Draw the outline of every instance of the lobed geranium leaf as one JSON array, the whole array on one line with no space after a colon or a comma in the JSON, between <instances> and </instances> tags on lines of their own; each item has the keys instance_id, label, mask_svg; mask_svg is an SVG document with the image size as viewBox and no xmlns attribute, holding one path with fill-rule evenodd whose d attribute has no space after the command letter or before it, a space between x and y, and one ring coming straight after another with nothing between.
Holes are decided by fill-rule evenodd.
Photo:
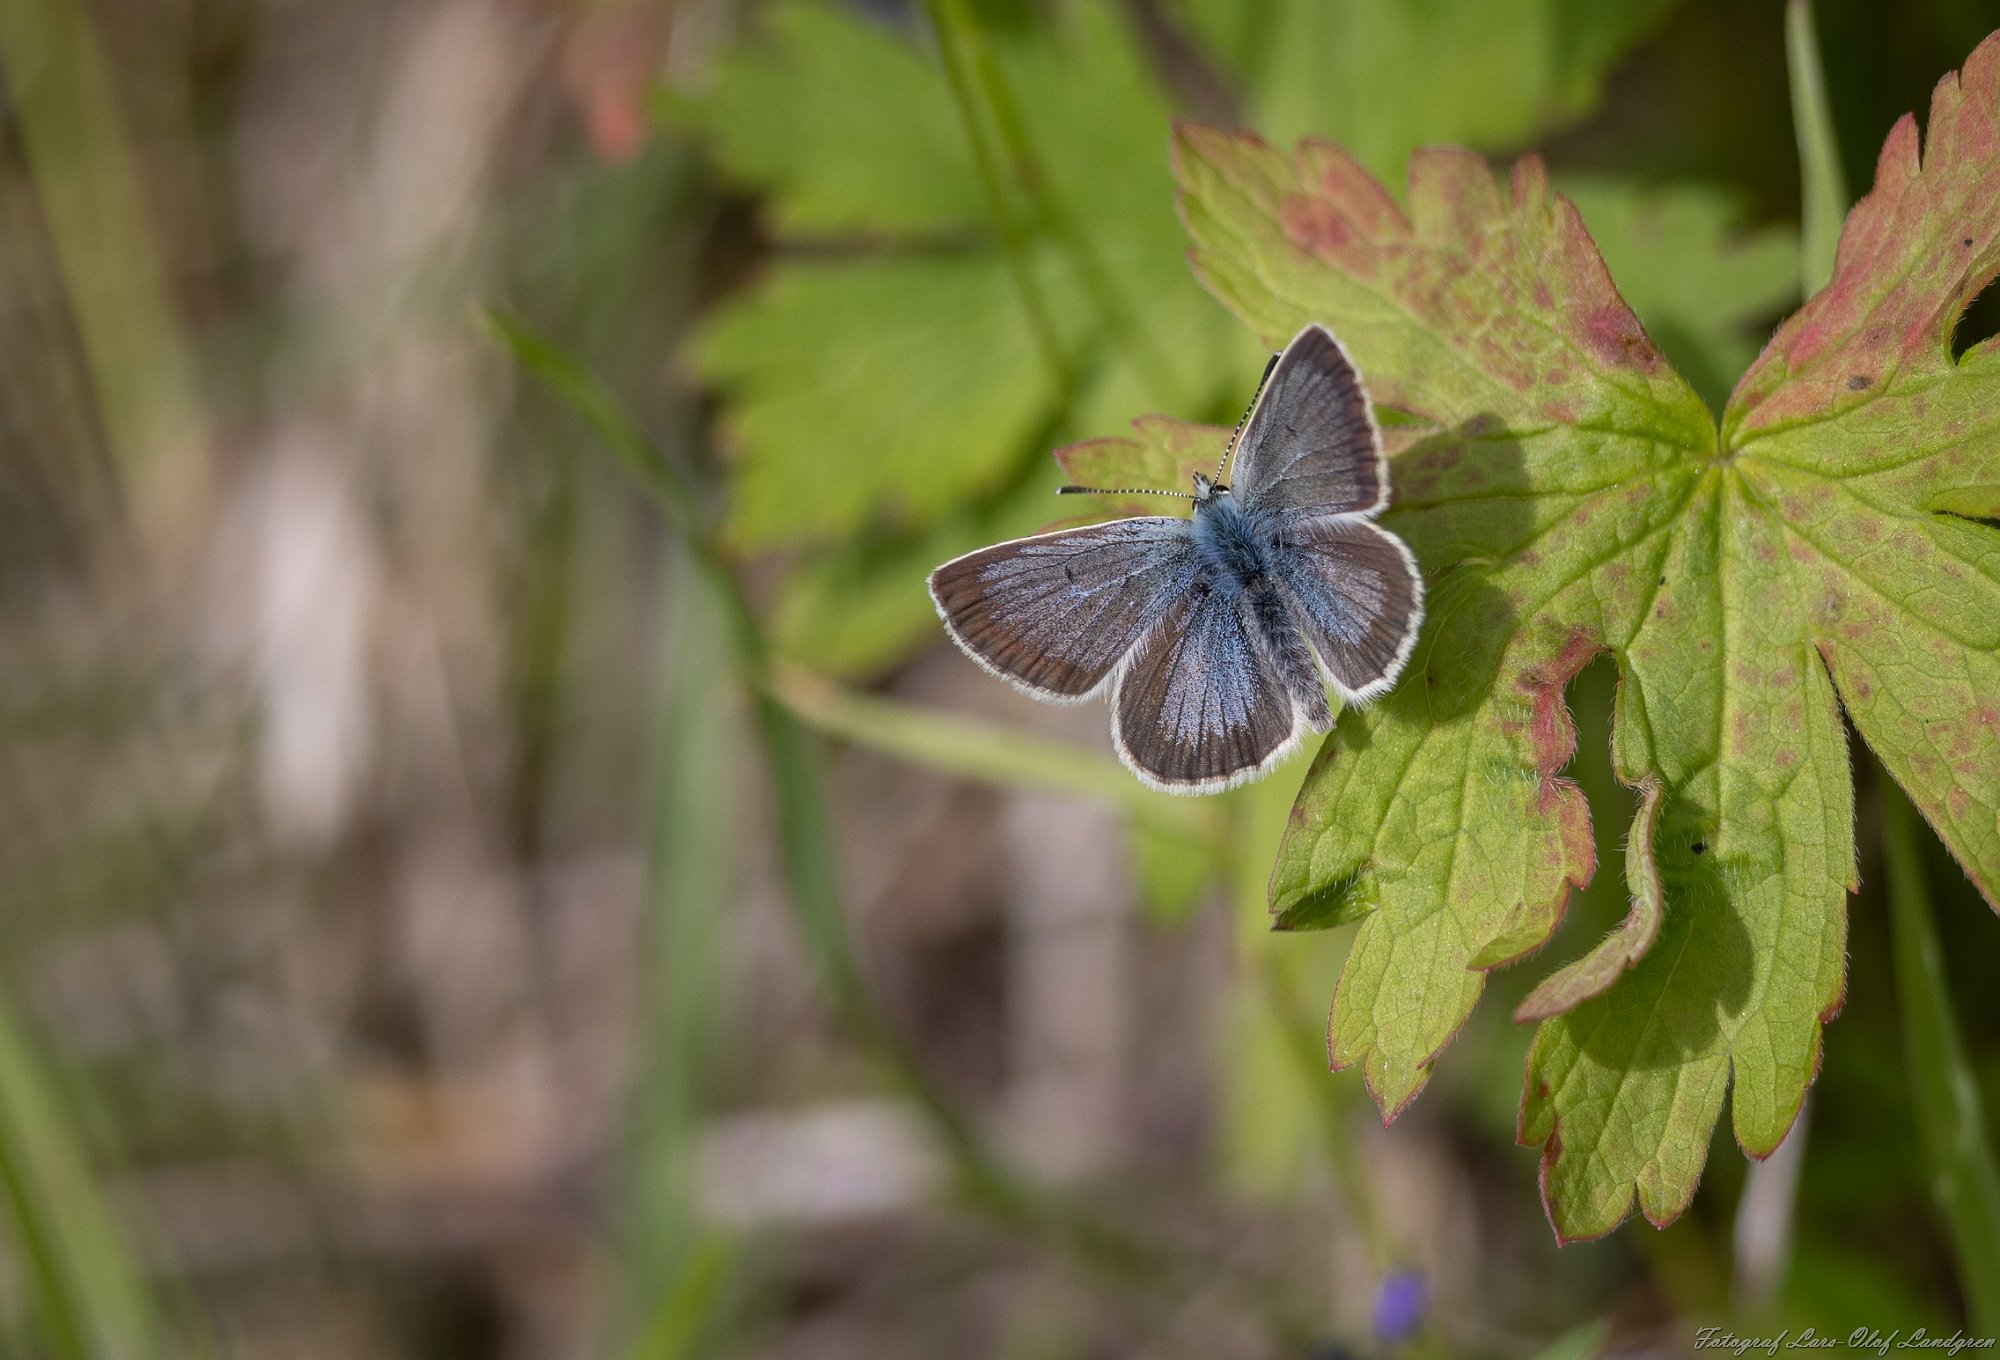
<instances>
[{"instance_id":1,"label":"lobed geranium leaf","mask_svg":"<svg viewBox=\"0 0 2000 1360\"><path fill-rule=\"evenodd\" d=\"M1562 1239L1605 1233L1638 1204L1657 1223L1686 1207L1727 1090L1736 1140L1754 1156L1776 1148L1817 1070L1822 1026L1842 997L1846 893L1855 885L1852 786L1840 706L1991 898L2000 873L2000 532L1963 516L1992 514L2000 497L2000 353L1990 341L1952 359L1956 318L2000 268L2000 34L1938 88L1923 160L1911 119L1890 135L1874 192L1850 216L1832 283L1779 330L1715 423L1621 300L1575 210L1526 158L1504 193L1475 156L1421 151L1410 162L1407 213L1343 151L1310 141L1288 157L1253 139L1187 128L1176 144L1182 206L1204 280L1269 343L1316 319L1340 333L1379 402L1417 423L1394 463L1395 504L1385 521L1414 547L1431 583L1431 611L1408 674L1380 706L1343 715L1304 785L1271 879L1281 924L1360 922L1334 1001L1329 1044L1335 1066L1358 1064L1389 1117L1415 1096L1493 969L1541 945L1595 864L1586 803L1561 773L1575 746L1562 687L1592 655L1610 652L1622 676L1612 739L1614 769L1644 795L1632 834L1634 914L1615 937L1538 988L1526 1011L1545 1017L1532 1049L1519 1133L1543 1147L1543 1196Z\"/></svg>"},{"instance_id":2,"label":"lobed geranium leaf","mask_svg":"<svg viewBox=\"0 0 2000 1360\"><path fill-rule=\"evenodd\" d=\"M887 25L859 22L830 4L792 3L771 10L760 43L726 54L700 92L668 91L663 97L665 116L712 139L715 156L735 177L768 193L774 225L787 236L841 232L952 233L985 219L986 203L948 94L923 52Z\"/></svg>"},{"instance_id":3,"label":"lobed geranium leaf","mask_svg":"<svg viewBox=\"0 0 2000 1360\"><path fill-rule=\"evenodd\" d=\"M711 323L698 348L703 371L733 396L726 427L743 454L732 484L731 529L747 546L848 538L886 514L905 524L928 520L1003 485L1018 468L1022 446L1043 434L1059 389L1019 308L1007 266L995 253L794 264L776 272Z\"/></svg>"},{"instance_id":4,"label":"lobed geranium leaf","mask_svg":"<svg viewBox=\"0 0 2000 1360\"><path fill-rule=\"evenodd\" d=\"M923 546L955 544L972 518L1034 527L1078 507L1048 503L1039 519L1016 511L1048 442L1118 426L1135 410L1169 408L1217 418L1248 395L1260 358L1188 277L1164 157L1170 107L1121 6L1101 0L1057 7L1051 19L989 33L992 52L1026 126L1040 197L1002 164L1007 211L1030 235L1030 268L1051 316L1070 381L1066 391L1032 331L959 115L926 34L820 0L781 0L702 83L661 94L662 116L703 137L723 172L760 193L780 248L756 285L720 306L694 346L700 368L724 396L723 423L735 457L729 529L745 547L798 547L779 590L780 640L798 660L851 673L880 667L935 630L921 574L903 571ZM1324 28L1322 0L1280 0L1269 7L1278 60L1240 67L1250 108L1353 85L1325 75L1372 53L1368 90L1420 67L1436 76L1425 99L1377 98L1348 107L1342 129L1396 153L1418 132L1457 138L1497 127L1511 141L1583 110L1610 62L1664 9L1666 0L1554 18L1574 0L1508 0L1535 12L1526 36L1483 0L1430 0L1410 22L1354 5ZM1205 20L1189 27L1203 45L1230 37ZM1467 74L1475 69L1499 75L1502 90ZM1505 59L1490 45L1509 33Z\"/></svg>"}]
</instances>

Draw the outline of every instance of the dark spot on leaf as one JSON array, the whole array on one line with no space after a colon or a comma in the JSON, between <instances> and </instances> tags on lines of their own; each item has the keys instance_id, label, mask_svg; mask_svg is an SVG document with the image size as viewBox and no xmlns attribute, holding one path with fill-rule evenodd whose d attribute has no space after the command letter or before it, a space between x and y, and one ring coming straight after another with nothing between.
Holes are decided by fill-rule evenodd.
<instances>
[{"instance_id":1,"label":"dark spot on leaf","mask_svg":"<svg viewBox=\"0 0 2000 1360\"><path fill-rule=\"evenodd\" d=\"M1873 379L1869 375L1857 373L1849 375L1846 381L1846 386L1849 391L1857 392L1867 390L1872 384Z\"/></svg>"},{"instance_id":2,"label":"dark spot on leaf","mask_svg":"<svg viewBox=\"0 0 2000 1360\"><path fill-rule=\"evenodd\" d=\"M1667 582L1667 577L1663 575L1658 578L1658 585L1664 586Z\"/></svg>"},{"instance_id":3,"label":"dark spot on leaf","mask_svg":"<svg viewBox=\"0 0 2000 1360\"><path fill-rule=\"evenodd\" d=\"M1974 244L1973 238L1968 237L1962 239L1962 246L1969 248Z\"/></svg>"}]
</instances>

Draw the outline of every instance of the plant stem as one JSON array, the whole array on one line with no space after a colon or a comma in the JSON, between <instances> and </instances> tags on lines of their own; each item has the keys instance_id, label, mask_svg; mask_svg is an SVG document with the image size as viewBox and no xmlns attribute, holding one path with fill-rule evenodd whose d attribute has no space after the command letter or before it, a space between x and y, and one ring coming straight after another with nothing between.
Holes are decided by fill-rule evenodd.
<instances>
[{"instance_id":1,"label":"plant stem","mask_svg":"<svg viewBox=\"0 0 2000 1360\"><path fill-rule=\"evenodd\" d=\"M1313 1097L1312 1104L1320 1130L1323 1154L1378 1272L1385 1272L1396 1264L1396 1247L1369 1177L1362 1149L1357 1145L1351 1120L1351 1103L1335 1085L1336 1078L1328 1072L1323 1034L1318 1027L1300 1022L1308 1007L1295 979L1276 956L1265 955L1258 975L1271 1005L1279 1016L1288 1051Z\"/></svg>"},{"instance_id":2,"label":"plant stem","mask_svg":"<svg viewBox=\"0 0 2000 1360\"><path fill-rule=\"evenodd\" d=\"M1027 319L1066 404L1075 389L1074 376L1056 331L1050 311L1034 276L1029 233L1009 204L995 155L980 127L967 59L960 45L967 23L951 22L946 13L947 0L926 0L926 8L936 35L945 75L993 214Z\"/></svg>"},{"instance_id":3,"label":"plant stem","mask_svg":"<svg viewBox=\"0 0 2000 1360\"><path fill-rule=\"evenodd\" d=\"M1931 918L1923 868L1917 816L1900 789L1883 771L1880 775L1883 853L1892 927L1893 958L1915 1117L1935 1198L1951 1235L1972 1328L1985 1336L2000 1333L2000 1177L1978 1087L1955 1023L1945 969Z\"/></svg>"},{"instance_id":4,"label":"plant stem","mask_svg":"<svg viewBox=\"0 0 2000 1360\"><path fill-rule=\"evenodd\" d=\"M1843 220L1849 204L1814 26L1810 0L1790 0L1786 17L1787 52L1792 106L1802 173L1802 296L1812 296L1831 279Z\"/></svg>"},{"instance_id":5,"label":"plant stem","mask_svg":"<svg viewBox=\"0 0 2000 1360\"><path fill-rule=\"evenodd\" d=\"M1144 788L1111 758L1069 744L1036 739L999 726L935 712L894 700L846 690L806 671L778 663L767 681L773 695L810 727L904 760L963 777L1012 788L1092 800L1115 808L1132 820L1162 834L1217 845L1225 832L1214 805L1158 794Z\"/></svg>"},{"instance_id":6,"label":"plant stem","mask_svg":"<svg viewBox=\"0 0 2000 1360\"><path fill-rule=\"evenodd\" d=\"M1018 183L1035 207L1038 216L1065 255L1084 292L1088 294L1104 328L1128 354L1158 393L1174 391L1174 373L1125 304L1108 271L1051 188L1050 179L1033 147L1021 109L967 0L924 0L957 104L985 176L992 162L979 129L973 91L975 83ZM989 179L988 188L1000 210L998 183Z\"/></svg>"}]
</instances>

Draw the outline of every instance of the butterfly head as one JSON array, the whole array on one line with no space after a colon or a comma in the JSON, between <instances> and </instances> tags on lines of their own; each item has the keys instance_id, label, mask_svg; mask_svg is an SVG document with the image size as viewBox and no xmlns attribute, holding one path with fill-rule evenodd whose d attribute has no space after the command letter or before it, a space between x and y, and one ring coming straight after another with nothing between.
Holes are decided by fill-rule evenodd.
<instances>
[{"instance_id":1,"label":"butterfly head","mask_svg":"<svg viewBox=\"0 0 2000 1360\"><path fill-rule=\"evenodd\" d=\"M1224 484L1218 483L1202 473L1197 472L1193 476L1195 506L1198 509L1212 502L1216 497L1228 494L1229 488Z\"/></svg>"}]
</instances>

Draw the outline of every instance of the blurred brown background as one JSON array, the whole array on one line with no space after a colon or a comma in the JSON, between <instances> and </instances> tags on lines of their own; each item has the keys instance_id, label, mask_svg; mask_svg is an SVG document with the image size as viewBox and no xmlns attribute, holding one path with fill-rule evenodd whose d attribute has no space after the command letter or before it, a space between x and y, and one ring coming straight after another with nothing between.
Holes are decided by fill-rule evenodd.
<instances>
[{"instance_id":1,"label":"blurred brown background","mask_svg":"<svg viewBox=\"0 0 2000 1360\"><path fill-rule=\"evenodd\" d=\"M1104 713L1037 707L921 638L798 680L797 709L836 735L855 696L1091 753L1078 795L842 739L821 745L860 1001L828 1002L846 956L791 902L750 715L674 536L593 435L496 344L488 307L550 335L722 498L731 488L731 400L688 357L689 336L794 247L701 119L656 118L654 90L701 91L771 8L740 0L0 0L0 1233L0 1344L29 1356L526 1357L753 1355L773 1358L1482 1355L1687 1353L1698 1321L1906 1316L1947 1331L1960 1305L1900 1119L1893 1001L1867 961L1880 914L1858 903L1850 1010L1831 1030L1809 1153L1754 1194L1726 1140L1688 1220L1558 1252L1534 1196L1534 1153L1511 1145L1524 1035L1491 997L1415 1109L1384 1132L1353 1075L1328 1076L1315 1046L1344 939L1267 934L1261 884L1300 766L1224 803L1160 812L1098 787ZM1798 199L1777 4L1668 3L1606 63L1601 94L1493 137L1495 154L1538 143L1562 173L1698 184L1728 206L1731 240L1789 240ZM1830 78L1857 190L1886 127L2000 19L1991 5L1822 6ZM1142 33L1170 106L1217 117L1244 105L1181 5L1110 6ZM1228 419L1258 362L1239 334L1210 395L1104 407ZM1609 672L1596 667L1577 688L1585 780L1603 801ZM1992 956L1994 924L1977 904L1939 913L1962 967ZM759 609L779 598L801 550L736 553ZM925 51L924 11L889 1L838 8ZM1607 879L1555 946L1565 958L1623 908ZM2000 1016L1976 983L1960 987L1984 1076ZM976 6L1000 30L1046 22L1047 5ZM1729 342L1751 345L1783 309L1784 282ZM1380 1313L1418 1278L1429 1302L1405 1328ZM1021 457L1104 426L1038 424Z\"/></svg>"}]
</instances>

